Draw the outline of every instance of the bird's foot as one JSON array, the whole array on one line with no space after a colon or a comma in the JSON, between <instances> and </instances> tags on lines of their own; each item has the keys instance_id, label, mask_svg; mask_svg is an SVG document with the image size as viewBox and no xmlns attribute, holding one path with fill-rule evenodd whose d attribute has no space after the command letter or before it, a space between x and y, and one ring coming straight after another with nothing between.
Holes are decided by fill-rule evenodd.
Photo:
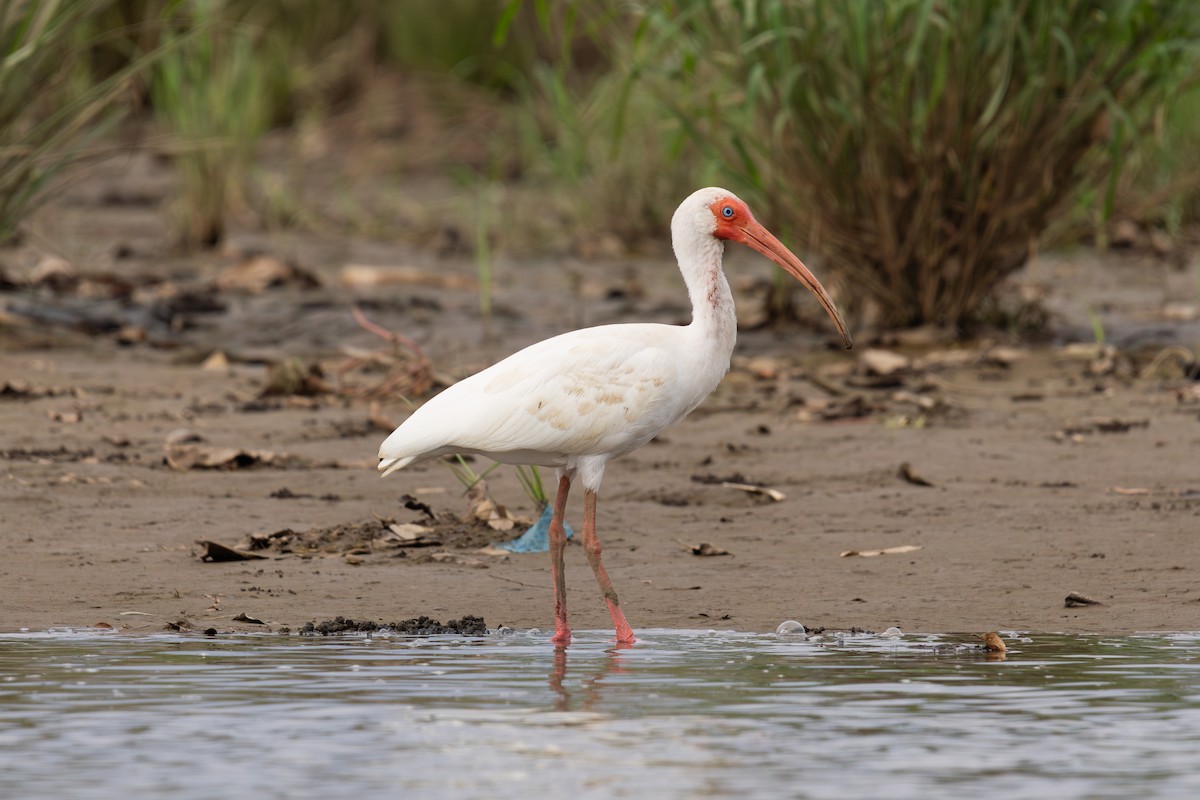
<instances>
[{"instance_id":1,"label":"bird's foot","mask_svg":"<svg viewBox=\"0 0 1200 800\"><path fill-rule=\"evenodd\" d=\"M631 643L636 641L634 634L617 602L612 598L607 598L607 603L613 623L616 636L616 641L620 643Z\"/></svg>"},{"instance_id":2,"label":"bird's foot","mask_svg":"<svg viewBox=\"0 0 1200 800\"><path fill-rule=\"evenodd\" d=\"M567 645L571 642L572 636L570 629L564 626L558 626L555 633L550 640L555 645L563 646Z\"/></svg>"}]
</instances>

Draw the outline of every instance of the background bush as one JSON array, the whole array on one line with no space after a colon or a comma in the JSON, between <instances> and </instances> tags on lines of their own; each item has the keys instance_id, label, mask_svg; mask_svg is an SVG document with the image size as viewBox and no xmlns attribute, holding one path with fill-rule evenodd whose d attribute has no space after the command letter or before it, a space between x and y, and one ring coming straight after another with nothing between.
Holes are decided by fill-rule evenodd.
<instances>
[{"instance_id":1,"label":"background bush","mask_svg":"<svg viewBox=\"0 0 1200 800\"><path fill-rule=\"evenodd\" d=\"M1189 2L1048 2L948 0L723 2L692 0L669 9L647 3L636 41L632 79L655 82L659 96L706 152L736 172L747 193L776 220L791 220L829 268L841 273L886 325L961 324L978 314L1001 279L1023 265L1050 224L1090 197L1105 218L1112 212L1121 168L1150 135L1157 117L1196 76L1200 16Z\"/></svg>"}]
</instances>

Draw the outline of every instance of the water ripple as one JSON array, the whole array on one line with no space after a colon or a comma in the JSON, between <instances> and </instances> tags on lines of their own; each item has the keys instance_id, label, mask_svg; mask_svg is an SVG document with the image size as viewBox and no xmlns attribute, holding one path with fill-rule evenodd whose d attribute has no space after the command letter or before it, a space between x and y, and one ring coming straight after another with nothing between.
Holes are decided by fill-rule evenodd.
<instances>
[{"instance_id":1,"label":"water ripple","mask_svg":"<svg viewBox=\"0 0 1200 800\"><path fill-rule=\"evenodd\" d=\"M67 631L0 636L0 794L6 797L217 796L304 797L693 797L734 795L826 798L875 797L1200 796L1200 635L1012 637L1004 661L939 637L832 636L818 639L754 634L653 630L632 648L614 646L600 633L584 633L564 652L537 636L306 639L268 636L194 637L171 635L139 637Z\"/></svg>"}]
</instances>

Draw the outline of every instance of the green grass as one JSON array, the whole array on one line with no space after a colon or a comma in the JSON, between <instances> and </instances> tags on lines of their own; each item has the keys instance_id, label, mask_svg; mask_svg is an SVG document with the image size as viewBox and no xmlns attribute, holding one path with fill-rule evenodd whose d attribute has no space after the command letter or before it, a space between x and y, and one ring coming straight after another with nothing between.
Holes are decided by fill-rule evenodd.
<instances>
[{"instance_id":1,"label":"green grass","mask_svg":"<svg viewBox=\"0 0 1200 800\"><path fill-rule=\"evenodd\" d=\"M475 238L475 258L478 280L478 288L480 312L486 334L491 323L492 311L493 264L491 244L491 226L490 222L492 202L492 194L490 187L484 186L478 190L475 214L476 219Z\"/></svg>"},{"instance_id":2,"label":"green grass","mask_svg":"<svg viewBox=\"0 0 1200 800\"><path fill-rule=\"evenodd\" d=\"M103 21L113 4L102 0L79 2L0 0L0 244L12 241L22 220L47 197L53 179L66 167L99 154L102 138L128 110L129 91L148 66L166 50L160 46L124 59L110 69L98 72L88 58L89 54L116 41L123 32L107 30Z\"/></svg>"},{"instance_id":3,"label":"green grass","mask_svg":"<svg viewBox=\"0 0 1200 800\"><path fill-rule=\"evenodd\" d=\"M513 138L496 140L496 160L515 161L523 182L544 191L543 220L550 214L582 253L587 238L610 233L634 247L649 238L662 240L675 206L706 179L697 167L696 151L679 122L666 112L648 85L630 81L620 64L630 47L624 7L619 4L539 1L509 4L516 19L525 21L519 35L541 41L537 57L513 80L514 99L508 116L513 126ZM498 32L499 42L505 43L518 33L502 28Z\"/></svg>"},{"instance_id":4,"label":"green grass","mask_svg":"<svg viewBox=\"0 0 1200 800\"><path fill-rule=\"evenodd\" d=\"M497 0L440 0L436 2L389 2L385 0L375 8L381 17L379 52L384 61L417 71L453 76L475 85L510 94L541 53L548 50L546 39L538 36L530 14L521 12L519 5ZM512 36L496 36L501 26L513 32Z\"/></svg>"},{"instance_id":5,"label":"green grass","mask_svg":"<svg viewBox=\"0 0 1200 800\"><path fill-rule=\"evenodd\" d=\"M543 509L549 504L549 497L544 486L539 469L535 466L529 466L517 465L516 470L518 479L525 493L538 509Z\"/></svg>"},{"instance_id":6,"label":"green grass","mask_svg":"<svg viewBox=\"0 0 1200 800\"><path fill-rule=\"evenodd\" d=\"M1200 223L1200 85L1189 88L1156 107L1152 125L1136 144L1130 159L1130 168L1117 197L1115 215L1162 228L1174 237L1188 227Z\"/></svg>"},{"instance_id":7,"label":"green grass","mask_svg":"<svg viewBox=\"0 0 1200 800\"><path fill-rule=\"evenodd\" d=\"M182 184L171 213L179 244L189 250L213 247L221 241L230 211L244 205L243 184L258 143L273 116L265 76L270 70L260 57L261 30L224 18L222 4L197 1L183 4L179 30L166 34L165 39L178 45L155 67L151 88L155 116L171 137L171 145ZM203 35L189 36L198 29Z\"/></svg>"},{"instance_id":8,"label":"green grass","mask_svg":"<svg viewBox=\"0 0 1200 800\"><path fill-rule=\"evenodd\" d=\"M1101 316L1090 304L1085 310L1092 328L1094 340L1097 345L1104 346L1106 338L1105 330Z\"/></svg>"},{"instance_id":9,"label":"green grass","mask_svg":"<svg viewBox=\"0 0 1200 800\"><path fill-rule=\"evenodd\" d=\"M493 472L501 466L498 462L494 462L481 473L477 473L466 459L461 454L444 458L438 462L447 467L464 488L464 494L468 492Z\"/></svg>"}]
</instances>

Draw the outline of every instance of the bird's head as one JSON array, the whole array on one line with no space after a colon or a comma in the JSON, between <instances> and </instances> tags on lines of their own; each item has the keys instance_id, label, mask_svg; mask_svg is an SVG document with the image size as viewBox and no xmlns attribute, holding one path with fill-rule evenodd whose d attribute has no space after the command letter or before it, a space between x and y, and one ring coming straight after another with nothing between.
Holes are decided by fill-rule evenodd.
<instances>
[{"instance_id":1,"label":"bird's head","mask_svg":"<svg viewBox=\"0 0 1200 800\"><path fill-rule=\"evenodd\" d=\"M837 327L846 348L852 348L852 341L844 321L832 299L818 280L798 258L772 234L755 219L748 206L731 192L714 186L694 192L680 207L677 216L687 211L687 216L698 226L700 235L708 234L721 241L735 241L754 249L769 258L802 283L816 296Z\"/></svg>"}]
</instances>

